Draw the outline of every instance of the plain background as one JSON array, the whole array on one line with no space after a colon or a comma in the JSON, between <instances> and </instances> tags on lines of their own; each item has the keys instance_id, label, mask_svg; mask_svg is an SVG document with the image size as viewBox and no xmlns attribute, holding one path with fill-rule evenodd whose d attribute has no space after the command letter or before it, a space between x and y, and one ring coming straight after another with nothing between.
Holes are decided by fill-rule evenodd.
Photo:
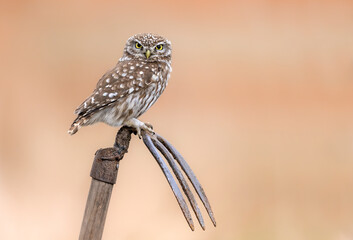
<instances>
[{"instance_id":1,"label":"plain background","mask_svg":"<svg viewBox=\"0 0 353 240\"><path fill-rule=\"evenodd\" d=\"M97 80L121 58L124 43L131 35L142 32L154 32L167 37L173 44L173 70L168 87L159 100L141 119L152 123L156 131L172 142L188 161L203 185L213 208L218 224L217 228L213 228L205 212L206 232L197 225L195 232L191 232L161 171L140 140L134 137L128 153L120 165L118 184L114 187L103 238L108 239L223 239L353 240L353 5L351 1L174 1L33 1L2 1L0 11L0 222L0 239L77 239L80 228L90 182L89 173L95 150L112 145L117 129L101 124L83 128L74 136L69 136L66 132L74 118L73 110L93 91Z\"/></svg>"}]
</instances>

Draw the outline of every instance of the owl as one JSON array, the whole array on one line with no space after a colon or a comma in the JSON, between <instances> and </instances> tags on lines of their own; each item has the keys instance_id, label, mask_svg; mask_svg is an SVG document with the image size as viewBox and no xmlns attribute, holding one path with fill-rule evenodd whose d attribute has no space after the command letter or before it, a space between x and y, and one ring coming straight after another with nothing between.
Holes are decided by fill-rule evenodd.
<instances>
[{"instance_id":1,"label":"owl","mask_svg":"<svg viewBox=\"0 0 353 240\"><path fill-rule=\"evenodd\" d=\"M98 82L94 91L75 111L77 117L72 124L68 132L71 135L75 134L81 127L93 124L97 122L102 122L115 127L123 125L135 128L139 137L141 137L141 130L153 133L151 125L143 123L137 119L153 105L162 93L167 85L170 74L172 70L171 65L171 53L172 51L171 42L159 35L147 33L149 34L138 34L131 37L127 40L122 56L115 67L111 70L105 73Z\"/></svg>"}]
</instances>

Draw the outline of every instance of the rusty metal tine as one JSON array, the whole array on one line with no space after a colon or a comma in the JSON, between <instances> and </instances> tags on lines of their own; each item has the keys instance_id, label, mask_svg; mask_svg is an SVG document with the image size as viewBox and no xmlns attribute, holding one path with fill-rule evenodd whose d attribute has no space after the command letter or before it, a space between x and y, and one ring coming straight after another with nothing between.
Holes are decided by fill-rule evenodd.
<instances>
[{"instance_id":1,"label":"rusty metal tine","mask_svg":"<svg viewBox=\"0 0 353 240\"><path fill-rule=\"evenodd\" d=\"M206 195L202 187L191 168L178 151L165 139L156 133L155 135L160 142L166 147L176 160L179 164L190 180L199 196L205 207L211 220L212 220L214 226L216 226L216 221L212 210Z\"/></svg>"},{"instance_id":2,"label":"rusty metal tine","mask_svg":"<svg viewBox=\"0 0 353 240\"><path fill-rule=\"evenodd\" d=\"M205 226L203 218L194 196L191 191L181 171L178 167L172 155L161 142L158 141L158 139L152 136L151 138L153 143L166 159L167 160L175 175L183 189L185 194L189 200L189 201L198 220L203 230L205 230Z\"/></svg>"},{"instance_id":3,"label":"rusty metal tine","mask_svg":"<svg viewBox=\"0 0 353 240\"><path fill-rule=\"evenodd\" d=\"M190 212L181 192L166 164L163 160L161 156L158 152L155 146L154 146L150 137L146 132L142 131L142 137L145 144L153 156L156 160L163 172L174 194L183 213L185 218L187 221L192 231L194 231L194 226L192 218Z\"/></svg>"}]
</instances>

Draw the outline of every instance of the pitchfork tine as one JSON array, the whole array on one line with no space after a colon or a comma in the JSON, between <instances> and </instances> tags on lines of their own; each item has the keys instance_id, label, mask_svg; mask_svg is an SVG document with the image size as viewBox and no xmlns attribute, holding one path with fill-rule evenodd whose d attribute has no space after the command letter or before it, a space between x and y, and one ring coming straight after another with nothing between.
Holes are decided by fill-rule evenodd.
<instances>
[{"instance_id":1,"label":"pitchfork tine","mask_svg":"<svg viewBox=\"0 0 353 240\"><path fill-rule=\"evenodd\" d=\"M166 159L168 162L174 173L180 184L192 207L203 230L205 230L205 226L204 221L199 208L195 199L183 175L177 165L172 155L161 142L160 143L156 137L152 136L152 139L151 137L153 143Z\"/></svg>"},{"instance_id":2,"label":"pitchfork tine","mask_svg":"<svg viewBox=\"0 0 353 240\"><path fill-rule=\"evenodd\" d=\"M179 164L190 180L199 196L203 203L208 213L208 214L212 221L214 226L216 226L216 221L212 210L206 195L201 185L193 172L188 164L183 158L179 152L165 139L156 133L155 135L160 142L166 147L176 160Z\"/></svg>"},{"instance_id":3,"label":"pitchfork tine","mask_svg":"<svg viewBox=\"0 0 353 240\"><path fill-rule=\"evenodd\" d=\"M185 218L187 221L192 231L194 231L194 226L192 218L190 212L186 203L179 188L167 166L158 152L156 148L153 144L149 135L143 131L142 134L143 140L145 144L161 168L174 194L183 213Z\"/></svg>"}]
</instances>

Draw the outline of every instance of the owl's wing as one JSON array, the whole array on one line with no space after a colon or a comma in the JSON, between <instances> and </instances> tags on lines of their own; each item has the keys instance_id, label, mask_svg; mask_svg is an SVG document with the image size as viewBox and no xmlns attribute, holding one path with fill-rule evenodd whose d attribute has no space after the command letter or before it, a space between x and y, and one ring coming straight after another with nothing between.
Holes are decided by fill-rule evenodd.
<instances>
[{"instance_id":1,"label":"owl's wing","mask_svg":"<svg viewBox=\"0 0 353 240\"><path fill-rule=\"evenodd\" d=\"M116 69L112 69L104 74L100 79L97 84L95 89L91 95L80 105L79 105L75 111L75 114L85 116L89 115L91 113L97 109L104 107L108 105L114 101L107 101L108 99L103 95L108 95L109 93L102 95L104 94L103 89L107 87L108 84L108 87L110 82L114 79L112 75L115 71L114 70Z\"/></svg>"},{"instance_id":2,"label":"owl's wing","mask_svg":"<svg viewBox=\"0 0 353 240\"><path fill-rule=\"evenodd\" d=\"M123 98L132 93L142 91L151 85L158 77L158 69L155 65L149 66L142 65L135 61L128 62L119 62L116 67L105 74L102 77L98 82L96 88L90 96L75 110L75 114L83 117L89 115L95 111L106 107Z\"/></svg>"}]
</instances>

